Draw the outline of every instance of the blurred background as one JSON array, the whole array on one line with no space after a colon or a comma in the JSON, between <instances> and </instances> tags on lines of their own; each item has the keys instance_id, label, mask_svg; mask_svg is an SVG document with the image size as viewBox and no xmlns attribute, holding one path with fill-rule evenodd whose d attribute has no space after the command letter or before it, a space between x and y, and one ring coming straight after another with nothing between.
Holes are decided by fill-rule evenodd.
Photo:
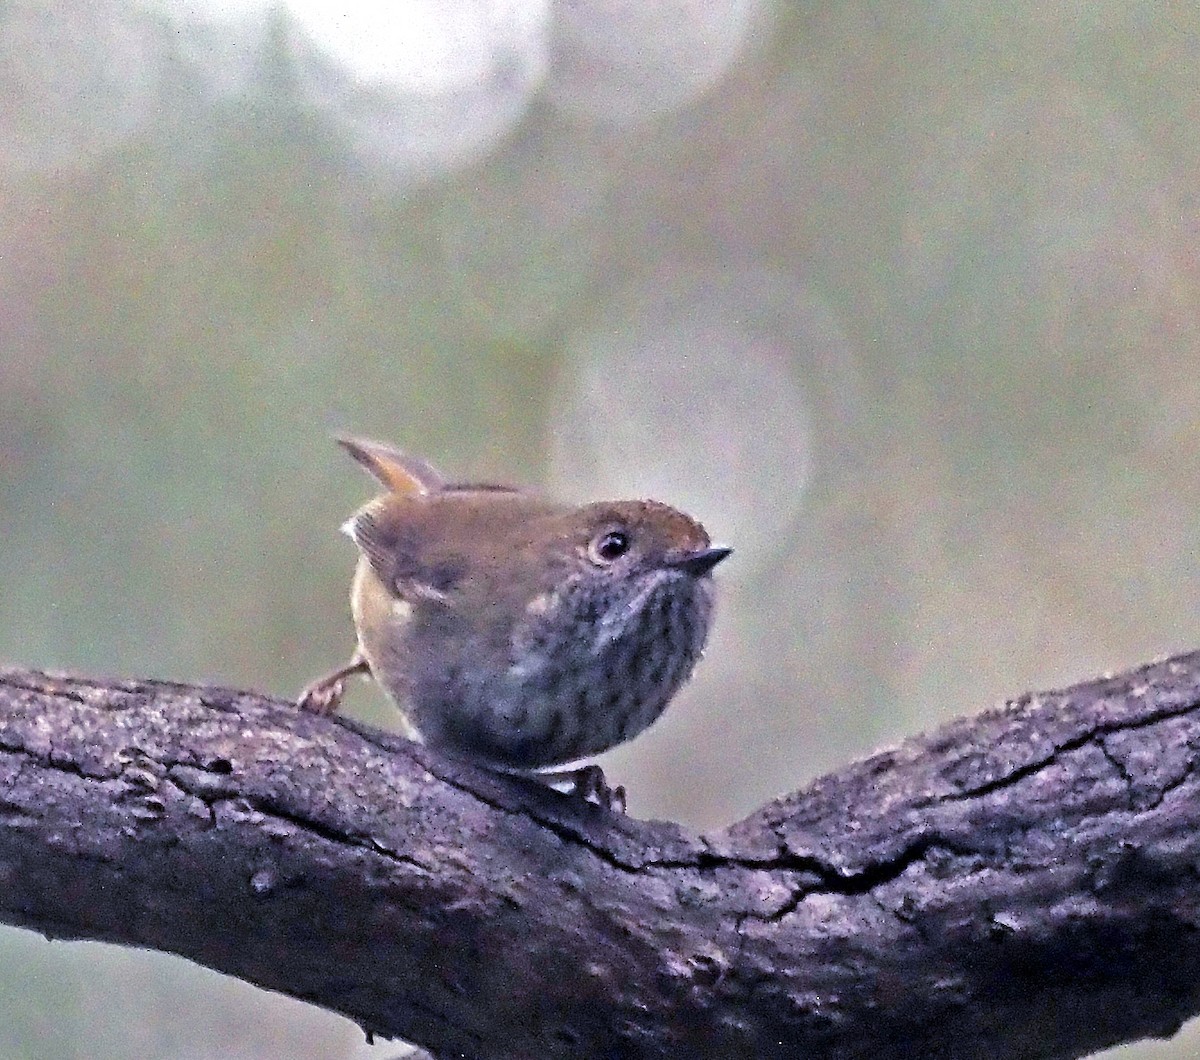
<instances>
[{"instance_id":1,"label":"blurred background","mask_svg":"<svg viewBox=\"0 0 1200 1060\"><path fill-rule=\"evenodd\" d=\"M631 813L716 828L851 758L1026 689L1052 687L1200 644L1200 261L1200 7L1175 3L822 3L749 0L478 0L185 2L7 0L0 16L0 662L101 673L227 682L287 695L345 658L353 642L346 598L354 553L336 529L372 486L328 440L343 429L396 441L456 476L537 484L568 498L652 495L694 512L737 556L720 569L720 621L697 677L655 729L601 762L630 792ZM396 1044L368 1047L349 1022L170 958L0 930L0 1058L392 1058ZM1113 1052L1126 1059L1196 1056L1194 1025L1175 1040ZM347 709L380 725L396 724L380 693L359 684Z\"/></svg>"}]
</instances>

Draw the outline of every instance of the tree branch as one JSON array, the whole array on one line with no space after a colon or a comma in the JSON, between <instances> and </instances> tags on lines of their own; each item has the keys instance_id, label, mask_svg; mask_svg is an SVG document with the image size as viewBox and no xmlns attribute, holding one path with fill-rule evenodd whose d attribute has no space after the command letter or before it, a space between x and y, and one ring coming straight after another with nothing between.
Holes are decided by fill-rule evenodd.
<instances>
[{"instance_id":1,"label":"tree branch","mask_svg":"<svg viewBox=\"0 0 1200 1060\"><path fill-rule=\"evenodd\" d=\"M164 950L345 1014L370 1030L419 1042L436 1054L472 1057L1072 1057L1145 1035L1167 1036L1200 1008L1200 653L1057 693L1030 696L880 754L767 806L728 830L698 838L673 825L620 818L524 781L491 775L347 721L301 714L285 703L229 689L0 671L0 920L61 937L97 939Z\"/></svg>"}]
</instances>

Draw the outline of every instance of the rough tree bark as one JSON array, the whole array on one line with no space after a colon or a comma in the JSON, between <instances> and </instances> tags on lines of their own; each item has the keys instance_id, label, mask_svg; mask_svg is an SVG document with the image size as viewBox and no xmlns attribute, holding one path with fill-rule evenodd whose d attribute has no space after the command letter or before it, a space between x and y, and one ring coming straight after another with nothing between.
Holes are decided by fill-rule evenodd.
<instances>
[{"instance_id":1,"label":"rough tree bark","mask_svg":"<svg viewBox=\"0 0 1200 1060\"><path fill-rule=\"evenodd\" d=\"M441 1057L1076 1057L1120 1041L1171 1034L1200 1007L1200 652L1057 693L1027 696L846 768L718 833L695 837L671 824L621 818L522 781L494 776L344 721L301 714L284 703L241 691L144 681L111 681L0 670L0 920L60 937L97 939L164 950L344 1014L374 1032L419 1042Z\"/></svg>"}]
</instances>

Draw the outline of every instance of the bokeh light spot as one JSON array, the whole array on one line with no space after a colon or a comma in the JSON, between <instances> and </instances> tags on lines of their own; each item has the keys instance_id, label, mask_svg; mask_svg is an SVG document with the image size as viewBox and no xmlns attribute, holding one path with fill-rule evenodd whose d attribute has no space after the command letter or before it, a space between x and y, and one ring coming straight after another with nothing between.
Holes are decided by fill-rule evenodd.
<instances>
[{"instance_id":1,"label":"bokeh light spot","mask_svg":"<svg viewBox=\"0 0 1200 1060\"><path fill-rule=\"evenodd\" d=\"M606 123L623 124L652 119L683 107L717 83L741 54L752 29L769 8L762 0L675 0L653 4L630 0L588 0L555 5L554 62L549 88L552 100L566 112Z\"/></svg>"}]
</instances>

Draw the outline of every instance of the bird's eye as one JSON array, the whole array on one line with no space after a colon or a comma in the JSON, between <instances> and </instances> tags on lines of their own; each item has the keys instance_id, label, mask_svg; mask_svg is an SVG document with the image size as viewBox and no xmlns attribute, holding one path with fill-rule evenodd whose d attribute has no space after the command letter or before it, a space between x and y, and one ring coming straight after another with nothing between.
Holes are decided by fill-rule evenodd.
<instances>
[{"instance_id":1,"label":"bird's eye","mask_svg":"<svg viewBox=\"0 0 1200 1060\"><path fill-rule=\"evenodd\" d=\"M593 559L598 562L606 564L614 562L622 556L629 550L631 542L628 533L622 530L609 530L595 538L591 543L590 550Z\"/></svg>"}]
</instances>

